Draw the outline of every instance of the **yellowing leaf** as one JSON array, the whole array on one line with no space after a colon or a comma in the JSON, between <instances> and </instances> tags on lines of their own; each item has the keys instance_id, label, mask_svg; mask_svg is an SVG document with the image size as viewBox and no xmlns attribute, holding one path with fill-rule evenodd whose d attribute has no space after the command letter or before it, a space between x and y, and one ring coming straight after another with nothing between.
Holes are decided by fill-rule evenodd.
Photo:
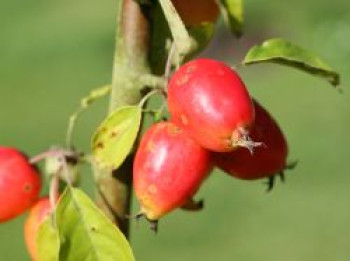
<instances>
[{"instance_id":1,"label":"yellowing leaf","mask_svg":"<svg viewBox=\"0 0 350 261\"><path fill-rule=\"evenodd\" d=\"M59 238L58 231L53 227L51 218L47 218L40 226L38 232L37 238L36 239L38 255L39 261L57 261L58 259L59 247Z\"/></svg>"},{"instance_id":2,"label":"yellowing leaf","mask_svg":"<svg viewBox=\"0 0 350 261\"><path fill-rule=\"evenodd\" d=\"M139 130L141 118L141 108L138 106L126 106L120 108L107 117L98 128L92 139L92 151L97 164L101 168L117 169L122 164L132 149Z\"/></svg>"}]
</instances>

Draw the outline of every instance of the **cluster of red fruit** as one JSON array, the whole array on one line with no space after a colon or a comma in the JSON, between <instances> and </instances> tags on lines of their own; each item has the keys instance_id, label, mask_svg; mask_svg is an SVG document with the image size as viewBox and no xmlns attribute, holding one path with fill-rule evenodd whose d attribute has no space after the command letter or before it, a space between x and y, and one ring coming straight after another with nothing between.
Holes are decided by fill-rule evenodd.
<instances>
[{"instance_id":1,"label":"cluster of red fruit","mask_svg":"<svg viewBox=\"0 0 350 261\"><path fill-rule=\"evenodd\" d=\"M171 117L170 121L157 123L149 128L142 138L135 157L133 171L133 182L136 195L141 205L141 214L151 221L157 220L167 213L190 202L202 183L208 176L213 166L218 167L232 176L243 179L255 179L272 176L286 168L287 148L287 143L278 125L265 109L255 100L251 98L243 82L234 70L221 62L209 59L198 59L186 63L176 71L170 80L168 87L168 106Z\"/></svg>"},{"instance_id":2,"label":"cluster of red fruit","mask_svg":"<svg viewBox=\"0 0 350 261\"><path fill-rule=\"evenodd\" d=\"M52 209L48 197L39 198L42 183L40 175L36 169L23 154L14 148L4 147L0 147L0 201L2 202L0 205L0 223L10 220L22 214L30 209L30 213L25 222L25 241L33 261L34 260L38 260L36 249L36 237L40 225L49 215Z\"/></svg>"},{"instance_id":3,"label":"cluster of red fruit","mask_svg":"<svg viewBox=\"0 0 350 261\"><path fill-rule=\"evenodd\" d=\"M151 220L157 220L167 213L177 208L193 203L193 197L214 166L217 166L232 176L243 179L254 179L270 177L286 168L287 143L278 125L264 108L256 100L252 100L244 84L235 71L221 62L208 59L198 59L187 63L174 73L168 85L168 106L171 117L170 121L157 123L149 128L142 138L134 160L133 181L136 195L141 204L141 213ZM51 213L52 207L47 197L39 199L41 187L41 177L37 170L23 154L14 148L0 147L0 201L0 223L9 220L31 209L25 225L25 240L33 260L37 260L36 245L36 238L39 226Z\"/></svg>"}]
</instances>

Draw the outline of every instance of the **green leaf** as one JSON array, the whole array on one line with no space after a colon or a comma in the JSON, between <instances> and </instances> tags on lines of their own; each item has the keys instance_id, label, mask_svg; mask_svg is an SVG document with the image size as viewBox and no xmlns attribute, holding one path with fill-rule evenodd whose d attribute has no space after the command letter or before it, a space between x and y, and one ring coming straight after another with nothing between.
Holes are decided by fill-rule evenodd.
<instances>
[{"instance_id":1,"label":"green leaf","mask_svg":"<svg viewBox=\"0 0 350 261\"><path fill-rule=\"evenodd\" d=\"M232 33L238 37L240 37L243 33L243 0L220 0L221 6L221 10L223 14L226 23L229 27L230 28Z\"/></svg>"},{"instance_id":2,"label":"green leaf","mask_svg":"<svg viewBox=\"0 0 350 261\"><path fill-rule=\"evenodd\" d=\"M319 76L324 78L328 81L335 86L339 85L340 81L340 76L328 65L320 58L316 55L302 48L282 39L271 39L264 42L260 45L257 45L251 48L244 59L243 63L248 65L250 64L268 62L280 64L290 66L314 75Z\"/></svg>"},{"instance_id":3,"label":"green leaf","mask_svg":"<svg viewBox=\"0 0 350 261\"><path fill-rule=\"evenodd\" d=\"M206 22L198 26L194 26L188 27L188 31L191 36L197 43L197 48L193 50L193 52L189 54L186 58L186 60L200 53L209 43L213 37L215 31L215 27L214 23Z\"/></svg>"},{"instance_id":4,"label":"green leaf","mask_svg":"<svg viewBox=\"0 0 350 261\"><path fill-rule=\"evenodd\" d=\"M92 151L97 165L101 168L117 169L124 161L132 149L140 127L141 117L141 110L140 106L126 106L118 109L108 116L97 129L92 139Z\"/></svg>"},{"instance_id":5,"label":"green leaf","mask_svg":"<svg viewBox=\"0 0 350 261\"><path fill-rule=\"evenodd\" d=\"M38 255L39 260L42 261L58 261L59 245L60 245L58 231L53 227L51 218L47 218L40 226L38 232L38 234L36 240Z\"/></svg>"},{"instance_id":6,"label":"green leaf","mask_svg":"<svg viewBox=\"0 0 350 261\"><path fill-rule=\"evenodd\" d=\"M63 194L61 199L58 204L56 212L57 226L59 233L60 242L59 261L75 261L79 260L98 261L133 261L134 259L130 245L118 228L109 220L81 190L69 187Z\"/></svg>"}]
</instances>

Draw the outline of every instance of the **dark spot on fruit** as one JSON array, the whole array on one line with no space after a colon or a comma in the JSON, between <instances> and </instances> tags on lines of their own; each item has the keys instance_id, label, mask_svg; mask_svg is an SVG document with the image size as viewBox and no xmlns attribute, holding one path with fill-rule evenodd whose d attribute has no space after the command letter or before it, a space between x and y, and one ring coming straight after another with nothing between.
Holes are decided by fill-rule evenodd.
<instances>
[{"instance_id":1,"label":"dark spot on fruit","mask_svg":"<svg viewBox=\"0 0 350 261\"><path fill-rule=\"evenodd\" d=\"M30 183L26 183L23 188L23 191L26 193L28 193L32 191L32 185Z\"/></svg>"}]
</instances>

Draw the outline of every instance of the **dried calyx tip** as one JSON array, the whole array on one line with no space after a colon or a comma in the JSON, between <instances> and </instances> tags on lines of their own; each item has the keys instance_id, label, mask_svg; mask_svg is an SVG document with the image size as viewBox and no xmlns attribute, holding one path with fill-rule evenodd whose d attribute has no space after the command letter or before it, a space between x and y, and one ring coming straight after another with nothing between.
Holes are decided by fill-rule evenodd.
<instances>
[{"instance_id":1,"label":"dried calyx tip","mask_svg":"<svg viewBox=\"0 0 350 261\"><path fill-rule=\"evenodd\" d=\"M191 198L182 206L181 205L181 209L188 211L199 211L203 209L204 207L204 201L203 199L196 201L195 200Z\"/></svg>"},{"instance_id":2,"label":"dried calyx tip","mask_svg":"<svg viewBox=\"0 0 350 261\"><path fill-rule=\"evenodd\" d=\"M141 218L145 218L149 223L150 224L150 228L156 235L158 231L158 225L159 221L157 220L152 220L147 217L144 212L143 213L142 211L135 215L126 215L126 218L130 219L134 219L138 222Z\"/></svg>"},{"instance_id":3,"label":"dried calyx tip","mask_svg":"<svg viewBox=\"0 0 350 261\"><path fill-rule=\"evenodd\" d=\"M156 235L158 231L158 220L148 220L150 224L150 228Z\"/></svg>"},{"instance_id":4,"label":"dried calyx tip","mask_svg":"<svg viewBox=\"0 0 350 261\"><path fill-rule=\"evenodd\" d=\"M293 170L298 164L298 160L293 160L295 161L290 162L286 165L285 169L289 170Z\"/></svg>"},{"instance_id":5,"label":"dried calyx tip","mask_svg":"<svg viewBox=\"0 0 350 261\"><path fill-rule=\"evenodd\" d=\"M283 171L281 171L281 173L280 171L278 175L282 183L285 183L285 175Z\"/></svg>"},{"instance_id":6,"label":"dried calyx tip","mask_svg":"<svg viewBox=\"0 0 350 261\"><path fill-rule=\"evenodd\" d=\"M274 186L275 182L275 175L271 175L273 176L268 177L266 183L267 187L266 192L271 192Z\"/></svg>"},{"instance_id":7,"label":"dried calyx tip","mask_svg":"<svg viewBox=\"0 0 350 261\"><path fill-rule=\"evenodd\" d=\"M250 138L249 133L245 128L242 127L238 129L240 136L240 138L239 139L232 142L233 144L233 146L237 146L247 148L252 155L253 155L255 147L266 146L263 142L258 142L254 141Z\"/></svg>"},{"instance_id":8,"label":"dried calyx tip","mask_svg":"<svg viewBox=\"0 0 350 261\"><path fill-rule=\"evenodd\" d=\"M282 183L285 183L285 175L283 171L282 171L277 174L275 174L267 178L267 183L266 181L267 187L266 192L271 192L274 187L276 180L277 175L280 179Z\"/></svg>"}]
</instances>

